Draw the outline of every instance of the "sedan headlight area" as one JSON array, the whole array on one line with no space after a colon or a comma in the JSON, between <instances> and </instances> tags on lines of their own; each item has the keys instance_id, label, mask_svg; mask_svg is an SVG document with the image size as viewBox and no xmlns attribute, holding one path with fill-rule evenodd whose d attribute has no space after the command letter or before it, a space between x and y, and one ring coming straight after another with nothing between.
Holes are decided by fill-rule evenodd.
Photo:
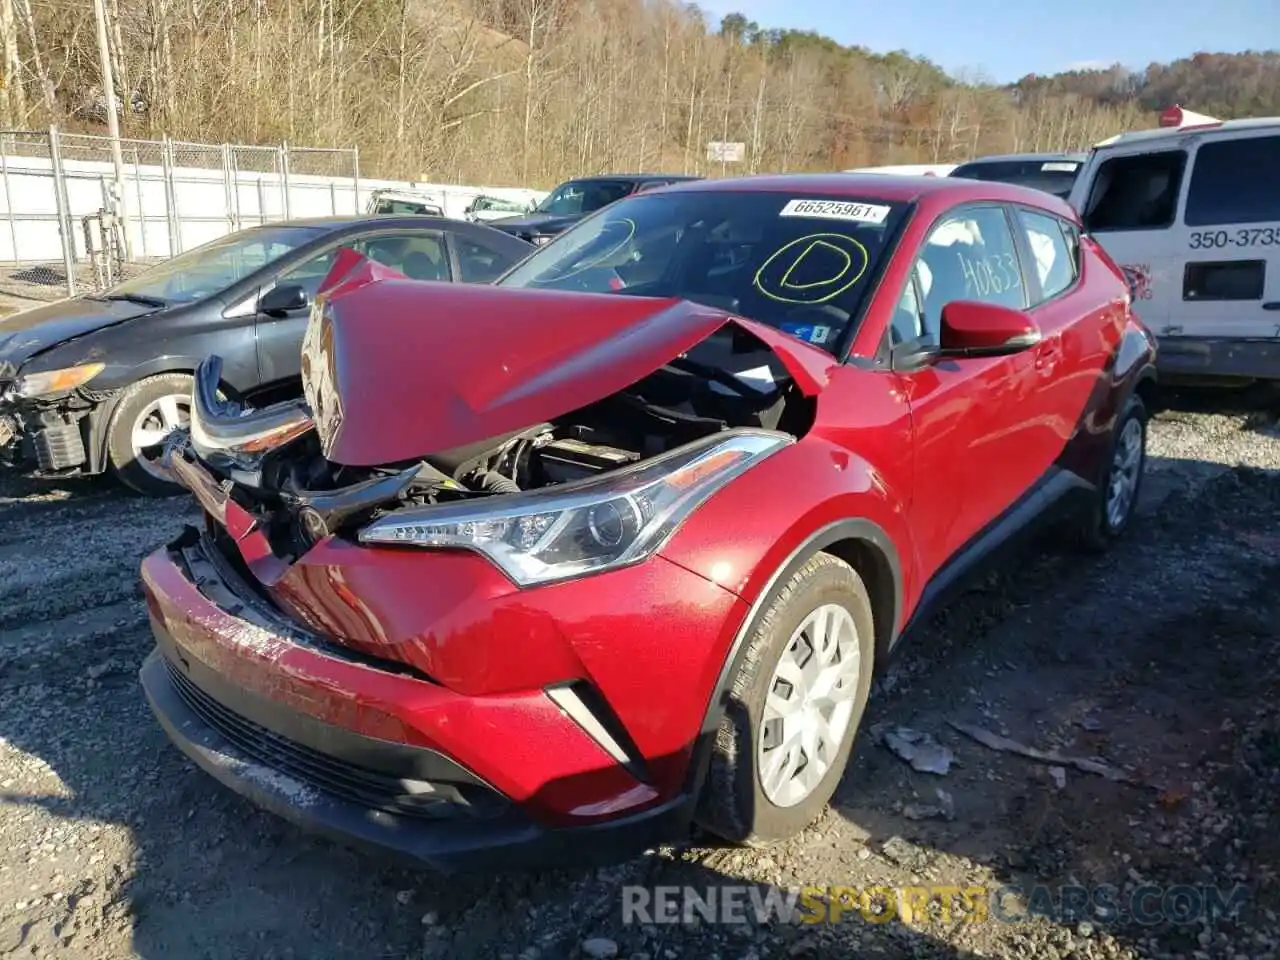
<instances>
[{"instance_id":1,"label":"sedan headlight area","mask_svg":"<svg viewBox=\"0 0 1280 960\"><path fill-rule=\"evenodd\" d=\"M474 550L485 555L519 586L534 586L625 566L648 558L702 502L721 487L794 439L788 435L764 431L735 431L682 447L630 468L590 480L536 492L493 496L482 501L401 510L381 518L359 532L360 542Z\"/></svg>"},{"instance_id":2,"label":"sedan headlight area","mask_svg":"<svg viewBox=\"0 0 1280 960\"><path fill-rule=\"evenodd\" d=\"M26 374L19 377L10 388L13 396L21 398L30 398L68 391L84 385L98 375L106 365L102 363L90 363L56 370Z\"/></svg>"}]
</instances>

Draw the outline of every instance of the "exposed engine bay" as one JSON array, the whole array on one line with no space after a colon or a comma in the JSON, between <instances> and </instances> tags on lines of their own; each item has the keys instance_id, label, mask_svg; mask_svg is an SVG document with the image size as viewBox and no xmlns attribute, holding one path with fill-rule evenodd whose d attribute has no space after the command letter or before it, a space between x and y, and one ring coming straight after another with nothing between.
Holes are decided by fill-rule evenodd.
<instances>
[{"instance_id":1,"label":"exposed engine bay","mask_svg":"<svg viewBox=\"0 0 1280 960\"><path fill-rule=\"evenodd\" d=\"M427 453L417 461L351 468L325 459L316 430L309 430L255 457L252 472L205 455L204 464L229 484L233 498L257 516L278 556L296 557L325 535L343 532L400 507L434 505L468 499L520 493L583 480L632 465L700 439L735 428L762 428L801 437L813 422L814 400L801 394L773 353L748 333L729 326L627 388L566 416L456 449Z\"/></svg>"}]
</instances>

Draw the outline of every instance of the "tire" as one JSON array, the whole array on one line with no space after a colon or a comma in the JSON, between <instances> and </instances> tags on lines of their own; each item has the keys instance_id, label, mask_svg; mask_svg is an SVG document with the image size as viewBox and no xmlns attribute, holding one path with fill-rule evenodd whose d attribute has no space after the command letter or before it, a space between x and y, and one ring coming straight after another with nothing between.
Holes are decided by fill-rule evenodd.
<instances>
[{"instance_id":1,"label":"tire","mask_svg":"<svg viewBox=\"0 0 1280 960\"><path fill-rule=\"evenodd\" d=\"M1094 552L1105 551L1127 531L1131 524L1140 496L1145 469L1148 415L1143 400L1135 393L1127 401L1113 431L1104 475L1077 530L1077 542L1085 549ZM1112 512L1109 507L1114 495L1113 482L1122 468L1129 477L1127 503L1123 511ZM1131 440L1130 435L1137 438L1136 463L1123 458L1121 454Z\"/></svg>"},{"instance_id":2,"label":"tire","mask_svg":"<svg viewBox=\"0 0 1280 960\"><path fill-rule=\"evenodd\" d=\"M785 583L779 584L749 630L732 680L726 709L717 732L699 805L699 824L726 840L750 845L780 840L797 834L820 816L842 777L870 693L875 648L872 609L865 585L853 567L828 553L816 553ZM787 781L794 796L765 787L776 762L770 758L775 750L787 749L782 736L783 727L771 714L766 702L771 689L790 700L800 692L775 675L784 656L807 648L807 640L800 638L802 624L820 611L834 611L838 621L853 627L852 639L845 629L841 663L856 650L857 676L847 676L840 688L846 722L835 749L818 748L817 753L828 762L818 781L799 797L798 776Z\"/></svg>"},{"instance_id":3,"label":"tire","mask_svg":"<svg viewBox=\"0 0 1280 960\"><path fill-rule=\"evenodd\" d=\"M135 448L135 429L151 423L153 432L157 435L167 426L174 407L178 412L178 424L186 422L189 416L193 378L185 374L169 373L140 380L126 388L117 404L108 428L108 453L112 471L122 483L137 493L154 497L171 496L184 492L182 486L164 478L150 462L143 462ZM173 398L173 405L165 404L167 398Z\"/></svg>"}]
</instances>

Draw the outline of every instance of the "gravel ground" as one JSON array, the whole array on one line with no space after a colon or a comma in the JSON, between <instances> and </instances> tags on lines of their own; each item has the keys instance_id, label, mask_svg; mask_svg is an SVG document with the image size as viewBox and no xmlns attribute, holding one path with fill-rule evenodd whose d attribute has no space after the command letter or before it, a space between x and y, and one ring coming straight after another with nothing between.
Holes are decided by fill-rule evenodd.
<instances>
[{"instance_id":1,"label":"gravel ground","mask_svg":"<svg viewBox=\"0 0 1280 960\"><path fill-rule=\"evenodd\" d=\"M1082 558L1042 542L1021 550L917 635L881 682L845 781L825 817L794 841L765 851L700 847L659 851L609 870L442 879L389 866L304 835L216 786L171 748L145 708L135 673L151 643L135 574L140 557L192 515L185 503L132 500L104 481L44 486L0 478L0 954L81 958L541 958L612 957L654 960L762 960L767 957L1244 958L1275 958L1280 947L1276 866L1280 861L1280 642L1280 430L1275 409L1218 414L1202 399L1178 401L1155 420L1141 524L1107 558ZM1044 886L1052 903L1062 885L1162 888L1247 885L1251 898L1236 921L1139 923L1140 917L1091 918L1046 908L1023 920L975 922L932 908L909 924L869 922L854 910L840 923L624 923L621 885L707 888L901 885ZM917 772L889 748L914 736L951 753L946 775ZM988 748L956 730L965 723L1060 756L1047 762ZM1077 757L1100 757L1108 766L1079 769Z\"/></svg>"}]
</instances>

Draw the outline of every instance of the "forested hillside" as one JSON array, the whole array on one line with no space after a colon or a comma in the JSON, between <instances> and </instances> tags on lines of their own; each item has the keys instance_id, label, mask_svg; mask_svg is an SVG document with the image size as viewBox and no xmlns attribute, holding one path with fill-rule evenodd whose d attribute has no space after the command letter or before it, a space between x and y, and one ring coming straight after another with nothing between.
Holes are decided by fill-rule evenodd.
<instances>
[{"instance_id":1,"label":"forested hillside","mask_svg":"<svg viewBox=\"0 0 1280 960\"><path fill-rule=\"evenodd\" d=\"M1220 116L1280 114L1280 54L1204 54L1131 74L1122 69L1030 78L1004 88L975 77L951 77L918 56L844 47L816 33L762 29L738 15L713 23L695 6L664 0L107 0L110 39L126 136L216 141L360 146L363 172L374 175L475 182L549 184L565 176L593 171L649 169L706 173L836 169L880 163L954 161L985 153L1080 147L1125 129L1154 125L1156 110L1175 103ZM101 130L104 116L92 4L62 0L0 0L4 84L0 91L0 121L9 129L40 128L55 120L70 129ZM707 164L706 145L711 140L743 142L747 153L741 165Z\"/></svg>"}]
</instances>

